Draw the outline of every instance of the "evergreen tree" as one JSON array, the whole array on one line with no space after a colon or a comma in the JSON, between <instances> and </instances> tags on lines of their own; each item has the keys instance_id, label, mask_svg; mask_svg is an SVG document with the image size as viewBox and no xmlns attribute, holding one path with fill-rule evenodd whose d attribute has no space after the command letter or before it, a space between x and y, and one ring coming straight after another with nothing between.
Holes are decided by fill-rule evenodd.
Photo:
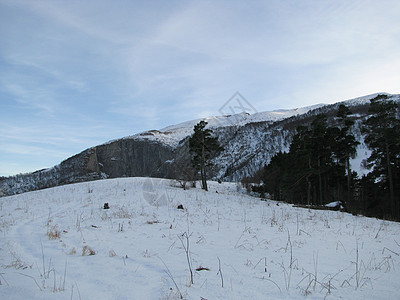
<instances>
[{"instance_id":1,"label":"evergreen tree","mask_svg":"<svg viewBox=\"0 0 400 300\"><path fill-rule=\"evenodd\" d=\"M291 184L286 184L287 188L292 189L294 194L301 199L301 203L305 202L304 198L309 206L312 202L312 200L313 174L311 144L312 146L311 136L311 132L306 126L297 126L297 134L293 138L291 145L290 144L289 158L291 162L292 169L286 174L286 181L293 180Z\"/></svg>"},{"instance_id":2,"label":"evergreen tree","mask_svg":"<svg viewBox=\"0 0 400 300\"><path fill-rule=\"evenodd\" d=\"M286 189L284 187L286 182L284 182L283 178L285 173L287 173L288 168L287 164L289 160L288 157L288 153L279 152L275 156L271 158L271 162L264 167L264 174L263 178L264 186L265 187L264 192L266 192L270 195L276 200L280 201L286 199L283 195Z\"/></svg>"},{"instance_id":3,"label":"evergreen tree","mask_svg":"<svg viewBox=\"0 0 400 300\"><path fill-rule=\"evenodd\" d=\"M399 108L397 103L388 99L387 95L379 95L371 100L369 112L372 115L365 121L363 131L366 135L365 142L372 151L371 155L366 162L366 166L373 169L370 175L374 178L376 183L380 185L383 191L389 192L389 205L392 216L400 217L399 193L400 177L399 179L400 161L400 131Z\"/></svg>"},{"instance_id":4,"label":"evergreen tree","mask_svg":"<svg viewBox=\"0 0 400 300\"><path fill-rule=\"evenodd\" d=\"M347 193L346 197L347 203L351 202L352 198L352 194L351 190L353 179L352 172L350 168L350 158L353 158L356 153L356 150L359 143L349 129L354 125L354 121L349 118L352 113L348 107L344 104L340 104L338 111L336 115L339 121L341 128L336 130L337 133L334 150L334 155L337 160L337 164L345 169L346 176L347 182Z\"/></svg>"},{"instance_id":5,"label":"evergreen tree","mask_svg":"<svg viewBox=\"0 0 400 300\"><path fill-rule=\"evenodd\" d=\"M196 170L200 172L202 184L202 188L208 192L207 182L207 178L206 167L210 165L209 160L223 150L223 149L219 144L217 137L211 137L212 132L213 131L209 129L205 129L207 122L201 121L196 125L194 127L194 131L193 135L189 138L189 150L192 156L192 162L193 166Z\"/></svg>"},{"instance_id":6,"label":"evergreen tree","mask_svg":"<svg viewBox=\"0 0 400 300\"><path fill-rule=\"evenodd\" d=\"M329 148L328 138L327 133L327 120L325 115L321 114L317 115L311 125L311 144L312 164L314 172L318 178L318 183L315 185L318 186L318 191L319 197L315 199L318 204L322 204L324 198L323 183L323 176L327 171L329 167L331 158L331 152Z\"/></svg>"}]
</instances>

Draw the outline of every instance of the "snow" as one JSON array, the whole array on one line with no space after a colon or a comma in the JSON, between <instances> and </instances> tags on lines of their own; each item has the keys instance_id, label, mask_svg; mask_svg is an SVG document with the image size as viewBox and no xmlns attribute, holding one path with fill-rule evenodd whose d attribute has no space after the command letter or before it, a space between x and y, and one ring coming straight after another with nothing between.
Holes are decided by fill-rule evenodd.
<instances>
[{"instance_id":1,"label":"snow","mask_svg":"<svg viewBox=\"0 0 400 300\"><path fill-rule=\"evenodd\" d=\"M378 96L379 95L387 95L391 100L398 101L400 100L400 95L396 94L395 95L384 92L380 92L382 93L376 93L348 100L341 102L343 103L350 106L354 105L365 104L370 103L370 100Z\"/></svg>"},{"instance_id":2,"label":"snow","mask_svg":"<svg viewBox=\"0 0 400 300\"><path fill-rule=\"evenodd\" d=\"M367 169L365 168L363 162L370 157L372 152L366 145L363 137L359 137L360 144L358 145L356 149L356 153L355 157L350 159L350 164L351 170L356 171L359 178L360 178L365 175L366 175L373 170Z\"/></svg>"},{"instance_id":3,"label":"snow","mask_svg":"<svg viewBox=\"0 0 400 300\"><path fill-rule=\"evenodd\" d=\"M341 202L339 201L334 201L336 202L332 202L325 205L325 207L333 208L338 207L340 207L338 206L342 207L341 204Z\"/></svg>"},{"instance_id":4,"label":"snow","mask_svg":"<svg viewBox=\"0 0 400 300\"><path fill-rule=\"evenodd\" d=\"M216 129L221 127L238 126L242 126L249 123L262 122L276 122L296 115L300 115L317 108L325 106L325 104L318 104L316 105L301 108L289 109L285 110L285 109L263 112L259 112L252 114L244 112L236 114L223 116L215 116L197 119L169 126L159 130L151 130L134 135L125 137L127 139L136 139L140 140L143 139L161 142L175 148L180 141L192 134L194 126L201 121L205 121L208 123L207 128Z\"/></svg>"},{"instance_id":5,"label":"snow","mask_svg":"<svg viewBox=\"0 0 400 300\"><path fill-rule=\"evenodd\" d=\"M144 178L123 178L82 183L0 198L0 299L178 299L179 292L187 299L323 299L400 299L400 264L400 223L350 215L342 212L309 210L245 195L236 184L210 182L209 193L197 188L182 190L171 180ZM188 252L194 275L194 283L190 285L190 275L185 248L188 241ZM110 209L103 209L105 202L109 203ZM185 209L176 209L180 203ZM88 255L91 248L95 255ZM210 269L196 271L200 267Z\"/></svg>"}]
</instances>

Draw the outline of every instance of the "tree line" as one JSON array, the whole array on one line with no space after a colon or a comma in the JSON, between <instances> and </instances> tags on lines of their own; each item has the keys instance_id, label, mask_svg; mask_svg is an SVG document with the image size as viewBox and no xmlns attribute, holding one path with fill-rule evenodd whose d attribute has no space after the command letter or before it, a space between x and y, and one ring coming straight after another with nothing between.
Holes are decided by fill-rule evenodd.
<instances>
[{"instance_id":1,"label":"tree line","mask_svg":"<svg viewBox=\"0 0 400 300\"><path fill-rule=\"evenodd\" d=\"M262 174L263 185L252 188L257 192L269 194L273 199L298 204L318 206L337 201L349 212L385 218L400 220L400 129L399 106L395 101L389 100L386 95L379 95L370 101L369 112L362 125L362 132L365 138L365 143L371 151L371 155L365 161L363 165L371 171L360 179L350 167L350 159L355 156L358 142L351 130L354 123L351 117L352 111L342 103L339 107L336 116L332 125L328 125L327 117L323 114L317 115L309 126L298 126L288 152L280 152L273 157L268 165L264 167Z\"/></svg>"}]
</instances>

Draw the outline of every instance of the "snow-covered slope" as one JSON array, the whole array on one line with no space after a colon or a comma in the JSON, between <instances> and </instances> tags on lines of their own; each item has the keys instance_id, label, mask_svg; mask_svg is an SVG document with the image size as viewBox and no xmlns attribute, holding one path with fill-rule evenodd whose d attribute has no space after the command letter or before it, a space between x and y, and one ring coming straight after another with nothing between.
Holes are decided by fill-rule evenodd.
<instances>
[{"instance_id":1,"label":"snow-covered slope","mask_svg":"<svg viewBox=\"0 0 400 300\"><path fill-rule=\"evenodd\" d=\"M199 189L185 190L178 188L170 180L150 178L126 178L95 181L64 186L8 197L0 198L0 299L180 299L180 294L187 299L400 299L400 247L399 242L400 224L331 211L318 211L292 207L287 204L253 198L237 192L239 188L233 183L210 183L209 193ZM193 284L190 283L190 267L193 272ZM102 209L107 201L111 209ZM182 203L184 210L176 209Z\"/></svg>"},{"instance_id":2,"label":"snow-covered slope","mask_svg":"<svg viewBox=\"0 0 400 300\"><path fill-rule=\"evenodd\" d=\"M262 112L251 114L245 112L237 114L224 116L215 116L193 120L184 122L176 125L172 125L159 130L152 130L128 137L126 138L132 138L145 139L157 141L167 144L173 147L176 147L180 141L193 133L194 126L202 120L208 123L207 128L215 129L220 128L234 126L239 127L250 123L263 122L276 122L293 116L300 115L317 108L325 106L324 104L315 105L306 107L287 110L278 110L267 112Z\"/></svg>"},{"instance_id":3,"label":"snow-covered slope","mask_svg":"<svg viewBox=\"0 0 400 300\"><path fill-rule=\"evenodd\" d=\"M231 115L221 116L215 116L188 121L174 125L169 126L158 130L151 130L131 136L125 138L143 139L162 142L171 146L176 147L180 141L193 133L194 126L202 120L208 123L208 128L214 129L232 126L240 127L250 123L265 122L275 122L295 116L305 114L313 110L327 106L327 104L317 104L315 105L291 109L280 109L272 111L260 112L249 114L245 112ZM378 95L383 94L390 96L398 100L400 99L400 95L392 95L385 93L377 93L365 96L339 102L350 106L365 104Z\"/></svg>"}]
</instances>

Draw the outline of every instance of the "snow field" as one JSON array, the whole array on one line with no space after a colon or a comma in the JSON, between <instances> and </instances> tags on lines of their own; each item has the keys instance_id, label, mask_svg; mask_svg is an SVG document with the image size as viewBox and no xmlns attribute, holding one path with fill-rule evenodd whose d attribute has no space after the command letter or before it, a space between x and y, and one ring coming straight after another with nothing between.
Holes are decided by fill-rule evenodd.
<instances>
[{"instance_id":1,"label":"snow field","mask_svg":"<svg viewBox=\"0 0 400 300\"><path fill-rule=\"evenodd\" d=\"M396 223L331 211L320 211L294 208L287 204L251 197L241 193L235 184L210 182L210 192L195 188L184 191L169 180L145 178L122 178L75 184L8 197L0 198L0 299L179 299L181 295L188 299L369 299L400 299L399 263L400 243L400 225ZM110 209L102 209L105 202L109 203ZM191 285L190 268L193 274L193 283ZM180 203L185 209L176 209Z\"/></svg>"}]
</instances>

